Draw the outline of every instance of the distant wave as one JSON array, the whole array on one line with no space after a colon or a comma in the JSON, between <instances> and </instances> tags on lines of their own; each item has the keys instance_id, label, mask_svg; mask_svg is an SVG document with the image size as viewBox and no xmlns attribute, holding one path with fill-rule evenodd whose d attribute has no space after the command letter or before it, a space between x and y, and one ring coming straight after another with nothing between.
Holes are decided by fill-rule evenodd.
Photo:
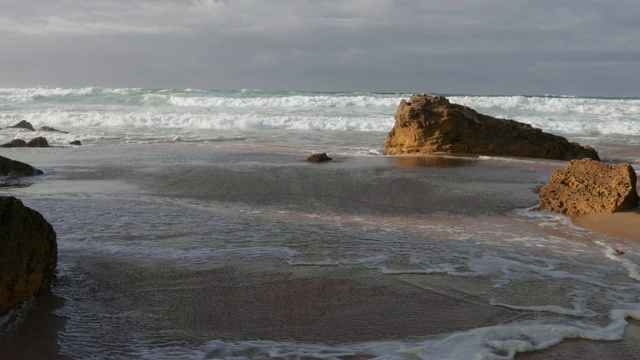
<instances>
[{"instance_id":1,"label":"distant wave","mask_svg":"<svg viewBox=\"0 0 640 360\"><path fill-rule=\"evenodd\" d=\"M360 92L339 92L272 91L253 89L231 90L108 88L92 87L74 88L36 87L32 88L0 88L0 126L19 120L26 119L34 124L65 127L117 127L122 126L164 128L185 128L242 130L246 129L261 130L271 129L363 131L387 132L393 125L393 117L401 99L408 99L411 94L387 94ZM640 136L640 98L594 98L567 96L521 96L447 95L451 102L468 106L484 114L525 122L549 132L582 136L597 136L613 134Z\"/></svg>"},{"instance_id":2,"label":"distant wave","mask_svg":"<svg viewBox=\"0 0 640 360\"><path fill-rule=\"evenodd\" d=\"M537 97L525 96L453 96L449 98L451 102L458 103L476 109L491 109L507 111L524 111L546 113L580 113L587 114L608 115L612 113L623 114L637 114L640 110L640 99L622 98L591 98L569 97L553 97L539 96Z\"/></svg>"}]
</instances>

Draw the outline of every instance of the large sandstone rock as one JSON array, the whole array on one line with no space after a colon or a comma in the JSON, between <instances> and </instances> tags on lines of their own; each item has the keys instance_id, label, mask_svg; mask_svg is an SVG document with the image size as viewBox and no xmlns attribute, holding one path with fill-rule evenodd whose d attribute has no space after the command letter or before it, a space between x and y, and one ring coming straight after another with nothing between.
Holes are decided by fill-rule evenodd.
<instances>
[{"instance_id":1,"label":"large sandstone rock","mask_svg":"<svg viewBox=\"0 0 640 360\"><path fill-rule=\"evenodd\" d=\"M56 234L51 225L37 212L23 205L21 201L13 197L0 197L0 316L12 307L24 301L37 293L43 282L53 276L57 263L57 249Z\"/></svg>"},{"instance_id":2,"label":"large sandstone rock","mask_svg":"<svg viewBox=\"0 0 640 360\"><path fill-rule=\"evenodd\" d=\"M473 109L457 104L452 104L443 96L413 95L408 103L402 99L395 116L395 126L387 135L385 153L390 155L420 153L452 153L528 157L567 160L586 158L599 159L597 152L592 147L584 147L576 143L571 143L565 138L544 132L529 125L511 120L499 119L478 113Z\"/></svg>"},{"instance_id":3,"label":"large sandstone rock","mask_svg":"<svg viewBox=\"0 0 640 360\"><path fill-rule=\"evenodd\" d=\"M565 169L559 169L552 173L546 185L540 189L539 194L541 201L537 209L552 211L569 215L585 215L595 213L611 213L629 210L637 206L639 200L636 188L637 177L634 169L626 163L614 165L588 159L570 161Z\"/></svg>"},{"instance_id":4,"label":"large sandstone rock","mask_svg":"<svg viewBox=\"0 0 640 360\"><path fill-rule=\"evenodd\" d=\"M0 156L0 176L16 175L23 176L38 175L44 173L40 170L36 169L29 165L18 161L12 160L8 158Z\"/></svg>"}]
</instances>

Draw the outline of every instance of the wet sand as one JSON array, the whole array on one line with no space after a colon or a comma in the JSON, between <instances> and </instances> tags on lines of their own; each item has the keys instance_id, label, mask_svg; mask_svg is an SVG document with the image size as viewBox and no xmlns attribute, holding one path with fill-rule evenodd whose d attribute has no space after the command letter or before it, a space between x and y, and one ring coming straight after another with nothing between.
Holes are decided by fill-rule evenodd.
<instances>
[{"instance_id":1,"label":"wet sand","mask_svg":"<svg viewBox=\"0 0 640 360\"><path fill-rule=\"evenodd\" d=\"M518 355L515 359L522 360L545 360L558 359L579 360L622 359L640 359L640 320L628 319L629 325L622 340L616 341L592 341L580 339L569 339L556 346L546 350ZM584 216L579 216L572 218L574 223L587 229L612 236L634 241L640 242L640 208L633 211L609 214L609 213L592 214Z\"/></svg>"},{"instance_id":2,"label":"wet sand","mask_svg":"<svg viewBox=\"0 0 640 360\"><path fill-rule=\"evenodd\" d=\"M236 265L204 270L193 270L180 267L142 267L131 264L111 265L99 259L90 266L101 270L94 274L101 287L112 281L112 290L118 293L133 288L137 291L129 296L129 305L156 319L153 326L170 334L180 334L197 341L207 341L213 338L239 340L263 339L309 343L340 344L405 339L469 330L474 328L517 321L531 314L506 308L493 306L473 294L430 284L431 279L418 275L394 275L382 276L375 270L350 267L316 267L298 266L293 268L279 265L262 264L251 269Z\"/></svg>"},{"instance_id":3,"label":"wet sand","mask_svg":"<svg viewBox=\"0 0 640 360\"><path fill-rule=\"evenodd\" d=\"M62 330L66 322L65 318L52 314L55 310L63 306L65 300L56 296L46 289L26 303L22 308L14 310L11 320L0 329L0 360L42 359L65 360L70 358L58 354L59 348L57 337L58 332Z\"/></svg>"},{"instance_id":4,"label":"wet sand","mask_svg":"<svg viewBox=\"0 0 640 360\"><path fill-rule=\"evenodd\" d=\"M344 267L336 268L318 267L262 266L245 264L241 266L202 270L160 266L146 274L143 266L117 262L112 259L99 259L86 270L97 283L98 300L113 306L113 294L126 294L128 302L121 307L103 307L125 313L133 308L154 320L154 329L168 333L168 338L185 337L197 342L215 338L239 340L262 339L333 344L352 342L421 338L425 336L443 334L523 320L532 313L490 305L481 298L437 284L429 284L438 276L402 275L381 275L377 271ZM34 306L15 334L0 340L0 359L66 359L57 354L57 333L64 325L65 320L51 313L62 304L60 299L50 294L34 299ZM614 358L635 359L640 353L640 322L635 321L628 329L622 341L567 340L551 349L518 355L516 359L605 359ZM465 160L408 158L394 163L401 167L428 167L432 174L440 168L455 168L469 163ZM313 167L313 176L319 175L344 181L352 179L340 176L350 172L329 173L329 167ZM635 215L638 222L639 213L627 214L612 214L625 226L612 226L613 230L631 230L630 235L637 233L621 216ZM235 184L250 198L261 189L251 184ZM344 208L342 197L336 196L331 208ZM394 188L399 183L417 184L404 179L393 178ZM260 182L281 182L263 177ZM353 165L339 162L333 167ZM322 193L331 193L328 184ZM77 183L68 183L77 191ZM449 170L441 175L450 177ZM225 200L226 194L216 195Z\"/></svg>"},{"instance_id":5,"label":"wet sand","mask_svg":"<svg viewBox=\"0 0 640 360\"><path fill-rule=\"evenodd\" d=\"M614 213L612 214L607 213L593 214L573 218L574 223L582 227L595 231L609 235L635 241L640 242L640 208L636 208L635 211Z\"/></svg>"}]
</instances>

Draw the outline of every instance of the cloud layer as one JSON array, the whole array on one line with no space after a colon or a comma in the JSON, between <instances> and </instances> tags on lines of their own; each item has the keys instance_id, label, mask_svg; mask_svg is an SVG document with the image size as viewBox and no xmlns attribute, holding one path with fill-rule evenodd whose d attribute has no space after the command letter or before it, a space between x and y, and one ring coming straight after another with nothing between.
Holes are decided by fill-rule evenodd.
<instances>
[{"instance_id":1,"label":"cloud layer","mask_svg":"<svg viewBox=\"0 0 640 360\"><path fill-rule=\"evenodd\" d=\"M632 1L573 0L561 1L435 0L425 1L403 0L227 0L157 1L5 0L0 18L0 86L81 86L226 89L249 88L330 91L350 90L396 92L480 93L489 94L561 94L607 96L640 96L640 45L638 41L640 8Z\"/></svg>"}]
</instances>

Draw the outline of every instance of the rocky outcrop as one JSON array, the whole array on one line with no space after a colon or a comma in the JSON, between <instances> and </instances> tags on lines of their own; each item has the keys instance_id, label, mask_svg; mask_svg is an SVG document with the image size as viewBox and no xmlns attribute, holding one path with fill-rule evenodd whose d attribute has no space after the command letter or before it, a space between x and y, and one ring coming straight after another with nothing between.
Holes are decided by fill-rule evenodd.
<instances>
[{"instance_id":1,"label":"rocky outcrop","mask_svg":"<svg viewBox=\"0 0 640 360\"><path fill-rule=\"evenodd\" d=\"M8 176L12 175L25 176L38 175L44 173L40 170L36 169L29 165L21 162L9 159L5 157L0 156L0 176Z\"/></svg>"},{"instance_id":2,"label":"rocky outcrop","mask_svg":"<svg viewBox=\"0 0 640 360\"><path fill-rule=\"evenodd\" d=\"M552 173L547 183L539 190L540 202L537 210L545 210L572 215L585 215L595 213L611 213L630 210L638 205L639 200L636 188L637 177L634 169L627 163L614 165L588 159L570 161L567 166Z\"/></svg>"},{"instance_id":3,"label":"rocky outcrop","mask_svg":"<svg viewBox=\"0 0 640 360\"><path fill-rule=\"evenodd\" d=\"M36 137L28 142L27 145L29 147L39 147L43 148L45 147L49 147L48 141L43 137Z\"/></svg>"},{"instance_id":4,"label":"rocky outcrop","mask_svg":"<svg viewBox=\"0 0 640 360\"><path fill-rule=\"evenodd\" d=\"M7 143L0 145L0 147L6 148L23 147L28 147L27 142L21 139L15 139Z\"/></svg>"},{"instance_id":5,"label":"rocky outcrop","mask_svg":"<svg viewBox=\"0 0 640 360\"><path fill-rule=\"evenodd\" d=\"M43 283L53 275L57 264L57 249L56 234L51 225L37 212L23 205L21 201L13 197L0 197L0 315L16 305L36 294Z\"/></svg>"},{"instance_id":6,"label":"rocky outcrop","mask_svg":"<svg viewBox=\"0 0 640 360\"><path fill-rule=\"evenodd\" d=\"M31 131L35 131L35 130L32 125L32 124L25 120L22 120L16 124L12 126L7 127L10 128L19 128L26 129Z\"/></svg>"},{"instance_id":7,"label":"rocky outcrop","mask_svg":"<svg viewBox=\"0 0 640 360\"><path fill-rule=\"evenodd\" d=\"M395 126L387 135L385 154L393 155L402 154L429 153L469 154L526 157L566 160L586 158L599 159L597 152L593 148L573 143L562 137L546 133L527 124L505 119L499 119L478 113L473 109L457 104L452 104L443 96L413 95L408 102L402 99L395 116Z\"/></svg>"},{"instance_id":8,"label":"rocky outcrop","mask_svg":"<svg viewBox=\"0 0 640 360\"><path fill-rule=\"evenodd\" d=\"M314 163L320 163L327 162L333 160L332 158L328 157L329 156L325 153L321 153L319 154L314 154L308 157L307 160L308 161Z\"/></svg>"}]
</instances>

